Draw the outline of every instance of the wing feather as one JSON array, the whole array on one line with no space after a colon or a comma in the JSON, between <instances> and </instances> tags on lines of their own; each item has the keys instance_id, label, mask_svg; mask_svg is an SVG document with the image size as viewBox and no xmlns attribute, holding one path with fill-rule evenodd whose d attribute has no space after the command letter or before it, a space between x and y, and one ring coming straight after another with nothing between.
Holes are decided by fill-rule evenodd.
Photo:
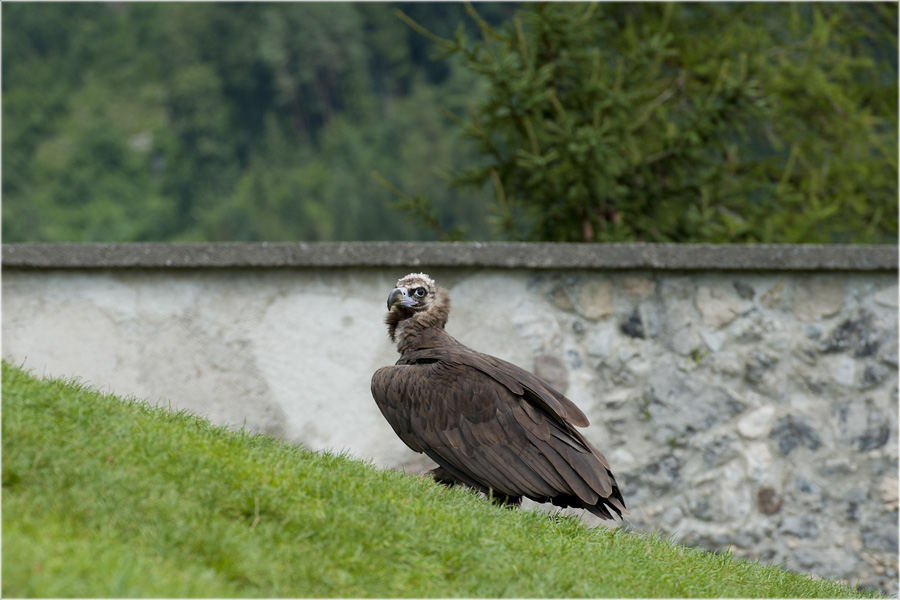
<instances>
[{"instance_id":1,"label":"wing feather","mask_svg":"<svg viewBox=\"0 0 900 600\"><path fill-rule=\"evenodd\" d=\"M378 407L399 438L411 449L416 452L423 452L425 448L418 437L413 434L410 420L411 414L404 399L405 390L402 385L403 381L407 378L405 372L409 367L396 365L378 369L373 376L371 384L371 391Z\"/></svg>"},{"instance_id":2,"label":"wing feather","mask_svg":"<svg viewBox=\"0 0 900 600\"><path fill-rule=\"evenodd\" d=\"M538 490L539 486L533 481L533 478L528 476L528 471L518 461L508 458L505 454L503 446L484 446L483 451L486 459L495 464L507 483L507 487L502 489L508 490L514 495L519 496L524 495L532 497L541 494Z\"/></svg>"},{"instance_id":3,"label":"wing feather","mask_svg":"<svg viewBox=\"0 0 900 600\"><path fill-rule=\"evenodd\" d=\"M550 430L546 419L541 419L533 408L528 404L523 402L517 409L513 411L513 415L517 422L527 431L542 441L547 441L550 437Z\"/></svg>"},{"instance_id":4,"label":"wing feather","mask_svg":"<svg viewBox=\"0 0 900 600\"><path fill-rule=\"evenodd\" d=\"M581 427L586 427L590 424L586 416L574 403L541 379L516 365L495 357L474 351L457 342L458 347L448 348L427 348L408 353L398 363L412 364L439 361L447 362L454 361L476 369L500 383L516 396L528 396L530 400L539 406L551 416L562 422L568 422Z\"/></svg>"},{"instance_id":5,"label":"wing feather","mask_svg":"<svg viewBox=\"0 0 900 600\"><path fill-rule=\"evenodd\" d=\"M565 447L561 453L568 462L591 489L603 497L609 496L612 490L612 487L606 472L593 455L578 452Z\"/></svg>"},{"instance_id":6,"label":"wing feather","mask_svg":"<svg viewBox=\"0 0 900 600\"><path fill-rule=\"evenodd\" d=\"M550 497L555 496L558 492L544 476L540 471L540 469L524 458L523 454L518 453L508 446L496 446L493 451L504 456L506 464L513 468L518 475L522 480L527 482L528 486L533 490L535 497Z\"/></svg>"},{"instance_id":7,"label":"wing feather","mask_svg":"<svg viewBox=\"0 0 900 600\"><path fill-rule=\"evenodd\" d=\"M529 446L522 454L527 457L529 464L556 493L560 493L574 495L574 492L565 480L556 469L550 460L534 446Z\"/></svg>"},{"instance_id":8,"label":"wing feather","mask_svg":"<svg viewBox=\"0 0 900 600\"><path fill-rule=\"evenodd\" d=\"M539 449L544 456L546 456L553 467L560 475L575 495L582 500L590 504L596 503L599 498L599 494L589 486L578 473L552 445L547 443L543 443L539 445Z\"/></svg>"},{"instance_id":9,"label":"wing feather","mask_svg":"<svg viewBox=\"0 0 900 600\"><path fill-rule=\"evenodd\" d=\"M589 425L589 421L584 413L573 402L557 391L544 381L531 373L513 364L498 358L473 351L493 368L485 372L492 376L499 373L512 378L522 387L531 392L532 400L550 413L566 421L578 426L585 427Z\"/></svg>"}]
</instances>

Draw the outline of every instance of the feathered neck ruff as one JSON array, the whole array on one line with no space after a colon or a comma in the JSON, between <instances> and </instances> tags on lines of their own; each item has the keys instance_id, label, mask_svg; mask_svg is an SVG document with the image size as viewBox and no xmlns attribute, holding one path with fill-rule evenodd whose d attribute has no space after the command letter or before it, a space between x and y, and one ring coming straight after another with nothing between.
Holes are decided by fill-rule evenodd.
<instances>
[{"instance_id":1,"label":"feathered neck ruff","mask_svg":"<svg viewBox=\"0 0 900 600\"><path fill-rule=\"evenodd\" d=\"M387 313L385 321L388 326L388 332L391 340L397 343L398 351L402 354L418 349L432 346L429 342L433 337L443 337L444 328L449 318L450 306L449 292L441 287L435 287L434 296L428 307L420 311L413 311L407 308L397 306Z\"/></svg>"}]
</instances>

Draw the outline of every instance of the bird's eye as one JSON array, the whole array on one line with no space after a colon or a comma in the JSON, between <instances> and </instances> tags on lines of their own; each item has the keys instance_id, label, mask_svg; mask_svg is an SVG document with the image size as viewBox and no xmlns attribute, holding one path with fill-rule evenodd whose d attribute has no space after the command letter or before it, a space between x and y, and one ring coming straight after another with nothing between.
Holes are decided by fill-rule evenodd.
<instances>
[{"instance_id":1,"label":"bird's eye","mask_svg":"<svg viewBox=\"0 0 900 600\"><path fill-rule=\"evenodd\" d=\"M413 295L417 298L421 298L425 296L426 292L425 288L421 287L420 287L413 290Z\"/></svg>"}]
</instances>

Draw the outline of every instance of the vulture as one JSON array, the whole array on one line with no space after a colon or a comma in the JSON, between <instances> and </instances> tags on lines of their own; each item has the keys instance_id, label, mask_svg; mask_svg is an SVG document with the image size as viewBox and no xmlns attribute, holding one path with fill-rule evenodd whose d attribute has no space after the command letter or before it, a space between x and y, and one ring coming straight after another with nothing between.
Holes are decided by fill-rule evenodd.
<instances>
[{"instance_id":1,"label":"vulture","mask_svg":"<svg viewBox=\"0 0 900 600\"><path fill-rule=\"evenodd\" d=\"M450 311L449 292L423 273L414 273L400 279L388 297L386 322L391 340L396 343L400 358L395 365L376 370L370 388L378 407L399 438L413 451L425 454L440 466L429 473L439 483L450 485L461 484L480 491L507 505L519 505L523 497L564 507L582 508L606 520L624 514L625 502L606 458L574 428L589 426L588 418L575 404L538 377L506 361L472 350L444 331Z\"/></svg>"}]
</instances>

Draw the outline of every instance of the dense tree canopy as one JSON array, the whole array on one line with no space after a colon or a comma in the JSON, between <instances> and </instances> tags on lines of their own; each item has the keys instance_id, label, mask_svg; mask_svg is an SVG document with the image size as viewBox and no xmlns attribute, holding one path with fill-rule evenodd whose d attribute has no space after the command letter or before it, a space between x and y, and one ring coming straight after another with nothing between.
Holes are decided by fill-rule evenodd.
<instances>
[{"instance_id":1,"label":"dense tree canopy","mask_svg":"<svg viewBox=\"0 0 900 600\"><path fill-rule=\"evenodd\" d=\"M512 239L569 241L812 242L895 241L897 233L897 122L896 5L876 4L556 4L529 4L500 29L483 22L473 8L470 12L482 31L474 43L461 30L453 40L441 39L412 22L445 55L457 55L488 84L487 98L473 103L467 119L458 123L487 161L454 174L451 182L464 189L493 186L495 224Z\"/></svg>"},{"instance_id":2,"label":"dense tree canopy","mask_svg":"<svg viewBox=\"0 0 900 600\"><path fill-rule=\"evenodd\" d=\"M3 6L3 241L277 240L436 239L451 235L474 239L893 242L897 231L897 8L890 4L539 4L479 3L471 10L458 3L11 3ZM378 181L402 195L399 204ZM390 206L410 208L413 219Z\"/></svg>"},{"instance_id":3,"label":"dense tree canopy","mask_svg":"<svg viewBox=\"0 0 900 600\"><path fill-rule=\"evenodd\" d=\"M370 178L374 169L407 188L429 188L443 220L467 221L472 237L490 236L485 220L487 193L460 195L430 172L431 165L459 165L478 159L436 109L439 103L461 114L476 85L474 75L430 59L428 43L394 16L398 6L448 36L465 15L462 5L355 3L16 3L3 6L3 241L434 239L434 233L388 207L392 198ZM483 6L496 24L515 10L510 4Z\"/></svg>"}]
</instances>

